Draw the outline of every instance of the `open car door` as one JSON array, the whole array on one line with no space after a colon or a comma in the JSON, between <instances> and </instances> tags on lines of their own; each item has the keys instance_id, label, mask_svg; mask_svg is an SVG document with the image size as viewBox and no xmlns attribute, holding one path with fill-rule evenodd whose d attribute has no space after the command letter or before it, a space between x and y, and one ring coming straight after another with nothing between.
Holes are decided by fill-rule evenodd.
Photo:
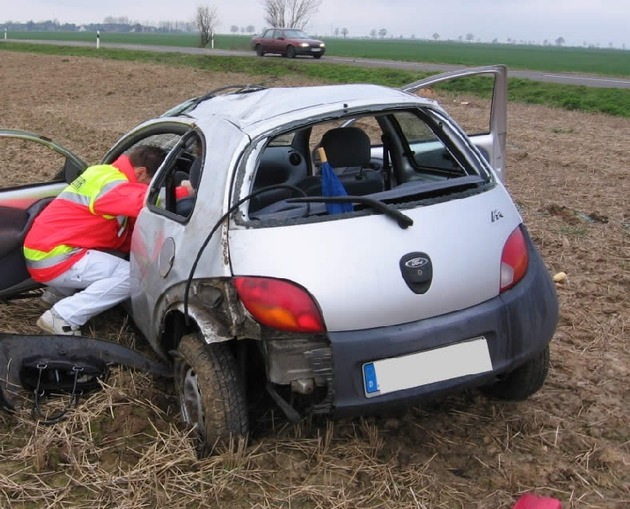
<instances>
[{"instance_id":1,"label":"open car door","mask_svg":"<svg viewBox=\"0 0 630 509\"><path fill-rule=\"evenodd\" d=\"M0 164L3 169L2 187L0 189L0 298L7 298L38 286L30 279L25 267L22 251L23 240L35 216L56 196L88 166L83 160L68 150L46 137L25 131L10 129L0 129Z\"/></svg>"},{"instance_id":2,"label":"open car door","mask_svg":"<svg viewBox=\"0 0 630 509\"><path fill-rule=\"evenodd\" d=\"M442 104L452 118L454 118L474 143L481 151L502 181L505 177L505 155L507 124L507 68L503 65L487 66L461 69L428 77L401 87L403 91L433 99Z\"/></svg>"}]
</instances>

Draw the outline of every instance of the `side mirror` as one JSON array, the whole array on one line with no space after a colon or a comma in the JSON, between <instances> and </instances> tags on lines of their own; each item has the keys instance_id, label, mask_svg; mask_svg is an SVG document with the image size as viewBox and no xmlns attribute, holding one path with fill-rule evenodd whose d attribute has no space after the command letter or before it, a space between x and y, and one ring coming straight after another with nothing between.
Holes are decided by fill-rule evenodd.
<instances>
[{"instance_id":1,"label":"side mirror","mask_svg":"<svg viewBox=\"0 0 630 509\"><path fill-rule=\"evenodd\" d=\"M75 161L69 158L66 158L63 168L63 178L65 182L70 183L76 179L86 168L80 165Z\"/></svg>"}]
</instances>

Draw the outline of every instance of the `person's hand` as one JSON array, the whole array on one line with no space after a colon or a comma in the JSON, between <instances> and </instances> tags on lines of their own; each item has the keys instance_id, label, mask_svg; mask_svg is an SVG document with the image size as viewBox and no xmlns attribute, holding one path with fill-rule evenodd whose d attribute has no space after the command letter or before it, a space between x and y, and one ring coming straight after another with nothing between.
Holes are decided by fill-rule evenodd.
<instances>
[{"instance_id":1,"label":"person's hand","mask_svg":"<svg viewBox=\"0 0 630 509\"><path fill-rule=\"evenodd\" d=\"M188 196L193 196L195 195L195 191L190 181L188 180L182 180L181 184L180 185L184 188L185 188L188 194Z\"/></svg>"}]
</instances>

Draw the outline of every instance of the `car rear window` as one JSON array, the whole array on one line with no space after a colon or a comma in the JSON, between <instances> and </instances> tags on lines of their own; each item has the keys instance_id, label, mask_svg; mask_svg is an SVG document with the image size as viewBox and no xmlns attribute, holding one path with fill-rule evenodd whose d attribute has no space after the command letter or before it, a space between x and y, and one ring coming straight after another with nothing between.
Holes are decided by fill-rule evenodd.
<instances>
[{"instance_id":1,"label":"car rear window","mask_svg":"<svg viewBox=\"0 0 630 509\"><path fill-rule=\"evenodd\" d=\"M331 170L346 195L365 198L363 204L345 208L354 212L361 210L374 213L377 209L364 203L370 198L403 208L424 199L448 199L455 195L486 184L489 179L479 160L464 153L469 148L463 133L437 115L428 111L398 109L370 114L324 120L289 130L258 142L260 148L251 152L256 159L253 177L240 180L251 186L241 191L241 198L250 193L254 193L247 207L248 218L259 221L318 217L324 220L331 209L319 198L331 196L324 181L325 170ZM320 148L325 148L328 168L319 160Z\"/></svg>"}]
</instances>

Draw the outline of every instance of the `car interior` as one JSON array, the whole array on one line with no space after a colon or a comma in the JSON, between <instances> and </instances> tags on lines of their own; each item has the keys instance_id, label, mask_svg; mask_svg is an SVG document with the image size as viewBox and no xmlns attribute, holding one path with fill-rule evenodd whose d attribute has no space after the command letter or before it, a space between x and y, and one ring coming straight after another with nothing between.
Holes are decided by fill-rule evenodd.
<instances>
[{"instance_id":1,"label":"car interior","mask_svg":"<svg viewBox=\"0 0 630 509\"><path fill-rule=\"evenodd\" d=\"M431 118L411 111L399 110L386 113L324 122L282 134L270 139L260 156L251 191L256 195L250 200L248 210L249 218L255 220L278 220L325 214L326 206L322 203L303 203L305 197L323 197L321 164L318 155L318 148L323 148L329 163L347 195L372 198L395 203L417 200L420 193L427 198L435 198L448 188L471 187L487 182L488 174L481 175L443 133L444 126ZM363 207L355 202L354 211Z\"/></svg>"},{"instance_id":2,"label":"car interior","mask_svg":"<svg viewBox=\"0 0 630 509\"><path fill-rule=\"evenodd\" d=\"M183 132L158 132L133 144L144 143L159 146L169 152L162 168L152 183L148 201L151 209L165 213L171 217L180 221L189 217L193 209L196 198L196 193L181 196L178 190L186 180L195 191L198 187L203 166L203 160L204 144L202 136L194 130Z\"/></svg>"}]
</instances>

